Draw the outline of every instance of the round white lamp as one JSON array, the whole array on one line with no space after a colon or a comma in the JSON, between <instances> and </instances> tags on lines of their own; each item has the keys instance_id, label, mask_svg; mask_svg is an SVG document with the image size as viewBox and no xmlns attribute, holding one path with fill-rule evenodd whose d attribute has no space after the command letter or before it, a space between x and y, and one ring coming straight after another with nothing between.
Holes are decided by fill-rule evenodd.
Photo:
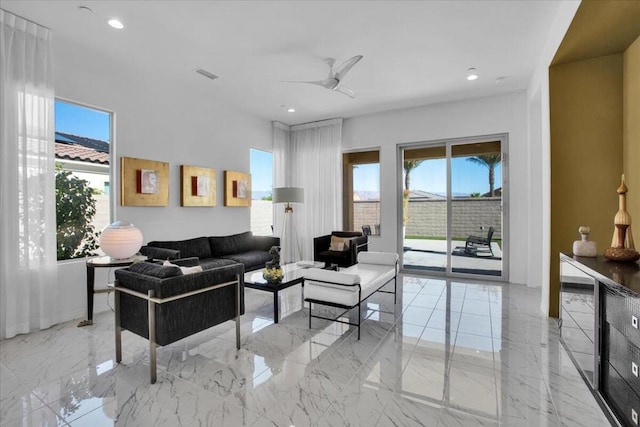
<instances>
[{"instance_id":1,"label":"round white lamp","mask_svg":"<svg viewBox=\"0 0 640 427\"><path fill-rule=\"evenodd\" d=\"M99 238L100 247L105 254L117 259L124 259L129 258L136 254L142 246L143 240L143 236L140 230L132 224L124 221L116 221L103 230Z\"/></svg>"}]
</instances>

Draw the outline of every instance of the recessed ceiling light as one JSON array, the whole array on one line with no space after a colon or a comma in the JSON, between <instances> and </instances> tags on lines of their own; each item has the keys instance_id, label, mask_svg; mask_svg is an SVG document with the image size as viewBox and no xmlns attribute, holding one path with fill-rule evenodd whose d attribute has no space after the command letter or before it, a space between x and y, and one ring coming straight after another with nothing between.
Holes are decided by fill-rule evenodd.
<instances>
[{"instance_id":1,"label":"recessed ceiling light","mask_svg":"<svg viewBox=\"0 0 640 427\"><path fill-rule=\"evenodd\" d=\"M496 84L503 84L505 82L506 78L506 77L501 76L501 77L496 78Z\"/></svg>"},{"instance_id":2,"label":"recessed ceiling light","mask_svg":"<svg viewBox=\"0 0 640 427\"><path fill-rule=\"evenodd\" d=\"M114 18L109 20L108 23L110 26L116 29L123 29L124 27L123 23L119 20Z\"/></svg>"},{"instance_id":3,"label":"recessed ceiling light","mask_svg":"<svg viewBox=\"0 0 640 427\"><path fill-rule=\"evenodd\" d=\"M479 77L475 68L469 68L467 71L467 80L472 81L477 79Z\"/></svg>"},{"instance_id":4,"label":"recessed ceiling light","mask_svg":"<svg viewBox=\"0 0 640 427\"><path fill-rule=\"evenodd\" d=\"M79 6L78 9L83 12L92 13L93 11L92 9L86 6Z\"/></svg>"},{"instance_id":5,"label":"recessed ceiling light","mask_svg":"<svg viewBox=\"0 0 640 427\"><path fill-rule=\"evenodd\" d=\"M295 108L289 108L286 110L290 113L292 113L296 111Z\"/></svg>"}]
</instances>

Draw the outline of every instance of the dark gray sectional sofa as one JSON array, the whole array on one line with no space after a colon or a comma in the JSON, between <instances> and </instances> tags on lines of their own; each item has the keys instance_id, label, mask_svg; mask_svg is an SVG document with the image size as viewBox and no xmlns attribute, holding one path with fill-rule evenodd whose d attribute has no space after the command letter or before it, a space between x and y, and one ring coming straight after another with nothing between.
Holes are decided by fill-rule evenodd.
<instances>
[{"instance_id":1,"label":"dark gray sectional sofa","mask_svg":"<svg viewBox=\"0 0 640 427\"><path fill-rule=\"evenodd\" d=\"M173 260L182 258L197 257L202 268L206 270L229 265L236 263L244 264L245 272L264 268L266 262L272 259L268 252L271 247L280 245L280 238L270 236L255 236L249 231L239 234L223 236L200 237L186 240L174 241L153 241L142 247L140 253L154 259Z\"/></svg>"}]
</instances>

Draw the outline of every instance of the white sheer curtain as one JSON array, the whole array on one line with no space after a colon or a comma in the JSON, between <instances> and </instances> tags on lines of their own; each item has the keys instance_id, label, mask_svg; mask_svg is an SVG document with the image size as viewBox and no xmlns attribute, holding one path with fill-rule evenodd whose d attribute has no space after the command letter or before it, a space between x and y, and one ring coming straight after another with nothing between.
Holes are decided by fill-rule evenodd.
<instances>
[{"instance_id":1,"label":"white sheer curtain","mask_svg":"<svg viewBox=\"0 0 640 427\"><path fill-rule=\"evenodd\" d=\"M58 321L57 286L54 131L54 100L51 31L0 9L0 115L1 140L0 145L0 234L0 339L49 327Z\"/></svg>"},{"instance_id":2,"label":"white sheer curtain","mask_svg":"<svg viewBox=\"0 0 640 427\"><path fill-rule=\"evenodd\" d=\"M302 259L313 260L313 238L331 231L341 229L342 219L342 174L341 141L342 119L333 119L324 121L292 126L274 122L273 127L274 157L274 187L304 187L304 204L294 204L295 222L302 252ZM283 205L275 205L274 221L276 236L282 236L282 226L284 211ZM281 242L285 253L295 244L288 239ZM285 236L290 237L294 234L288 231Z\"/></svg>"}]
</instances>

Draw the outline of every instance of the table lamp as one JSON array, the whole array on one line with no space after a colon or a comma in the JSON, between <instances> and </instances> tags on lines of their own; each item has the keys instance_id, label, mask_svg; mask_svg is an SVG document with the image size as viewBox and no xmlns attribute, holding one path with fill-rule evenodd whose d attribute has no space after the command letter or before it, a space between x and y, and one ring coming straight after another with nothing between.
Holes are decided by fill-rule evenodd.
<instances>
[{"instance_id":1,"label":"table lamp","mask_svg":"<svg viewBox=\"0 0 640 427\"><path fill-rule=\"evenodd\" d=\"M124 259L129 258L136 254L142 246L143 240L143 236L140 230L132 224L125 221L116 221L103 230L99 238L99 243L100 247L105 254L117 259Z\"/></svg>"}]
</instances>

